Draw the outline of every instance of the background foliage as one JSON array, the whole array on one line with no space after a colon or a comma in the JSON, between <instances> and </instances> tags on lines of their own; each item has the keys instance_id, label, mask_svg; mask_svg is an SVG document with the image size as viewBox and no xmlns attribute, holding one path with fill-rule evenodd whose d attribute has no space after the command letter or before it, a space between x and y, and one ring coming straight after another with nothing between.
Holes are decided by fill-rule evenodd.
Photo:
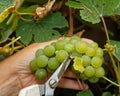
<instances>
[{"instance_id":1,"label":"background foliage","mask_svg":"<svg viewBox=\"0 0 120 96\"><path fill-rule=\"evenodd\" d=\"M109 18L110 21L116 25L115 29L116 27L117 32L119 31L120 27L120 0L55 0L55 5L54 3L52 7L48 1L49 0L0 0L0 60L2 60L7 57L5 56L11 55L28 45L35 42L42 42L57 38L63 35L69 35L77 33L82 30L84 29L88 31L90 27L94 29L95 30L96 27L98 32L100 28L102 32L104 31L107 38L105 42L105 48L108 52L114 56L115 61L111 61L109 61L110 65L106 65L109 62L105 62L105 65L106 69L108 72L106 75L112 80L119 83L120 85L120 78L119 74L120 66L119 62L120 60L120 41L119 43L120 38L115 39L111 41L111 34L115 35L116 31L111 31L107 28L109 24L107 25L105 21ZM120 92L120 88L117 87L110 84L104 80L103 79L97 84L88 84L91 86L89 90L79 92L74 90L63 90L66 92L60 94L63 96L70 95L68 96L73 96L74 93L77 96L109 96L116 95ZM50 10L45 10L47 13L42 17L44 18L40 18L40 16L36 15L37 13L36 9L39 7L44 8L46 5L50 7ZM91 35L95 38L96 37L97 38L101 36L97 32L96 34L98 35L94 35L89 32L87 35ZM57 94L57 93L60 93L58 88L56 96L61 96ZM105 61L106 59L107 58L111 59L110 58L105 56ZM94 87L97 90L93 90ZM111 62L114 64L112 66ZM119 33L116 35L120 35ZM109 74L109 70L111 74ZM103 87L106 86L106 88ZM113 70L115 71L110 71Z\"/></svg>"}]
</instances>

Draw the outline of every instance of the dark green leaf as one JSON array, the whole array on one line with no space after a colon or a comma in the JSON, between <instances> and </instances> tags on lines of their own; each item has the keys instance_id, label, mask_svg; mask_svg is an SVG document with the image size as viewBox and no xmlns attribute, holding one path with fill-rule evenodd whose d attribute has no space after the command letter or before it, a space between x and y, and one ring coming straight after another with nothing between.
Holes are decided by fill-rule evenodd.
<instances>
[{"instance_id":1,"label":"dark green leaf","mask_svg":"<svg viewBox=\"0 0 120 96\"><path fill-rule=\"evenodd\" d=\"M110 92L105 92L101 95L104 96L112 96Z\"/></svg>"},{"instance_id":2,"label":"dark green leaf","mask_svg":"<svg viewBox=\"0 0 120 96\"><path fill-rule=\"evenodd\" d=\"M111 40L111 44L115 46L116 48L113 53L113 54L120 62L120 42L119 41Z\"/></svg>"},{"instance_id":3,"label":"dark green leaf","mask_svg":"<svg viewBox=\"0 0 120 96\"><path fill-rule=\"evenodd\" d=\"M81 10L80 13L81 18L86 21L90 22L94 23L93 24L101 22L100 21L100 20L99 16L93 13L90 14L87 10Z\"/></svg>"},{"instance_id":4,"label":"dark green leaf","mask_svg":"<svg viewBox=\"0 0 120 96\"><path fill-rule=\"evenodd\" d=\"M68 0L70 1L66 2L66 6L67 5L70 7L72 7L76 9L80 9L82 5L81 4L81 3L73 1Z\"/></svg>"},{"instance_id":5,"label":"dark green leaf","mask_svg":"<svg viewBox=\"0 0 120 96\"><path fill-rule=\"evenodd\" d=\"M11 26L12 25L7 25L6 23L6 19L4 22L0 23L0 30L1 28L0 33L0 43L2 43L6 41L8 39L9 35L12 35L10 34L14 31L10 28Z\"/></svg>"},{"instance_id":6,"label":"dark green leaf","mask_svg":"<svg viewBox=\"0 0 120 96\"><path fill-rule=\"evenodd\" d=\"M32 5L28 7L21 7L19 11L22 13L34 13L37 7L40 7L37 5Z\"/></svg>"},{"instance_id":7,"label":"dark green leaf","mask_svg":"<svg viewBox=\"0 0 120 96\"><path fill-rule=\"evenodd\" d=\"M118 7L120 4L120 0L76 0L79 1L81 3L80 6L82 3L82 10L80 10L80 16L81 16L83 20L88 21L93 23L93 24L101 22L100 21L100 17L103 16L109 16L113 14L116 8L118 8ZM74 9L74 6L70 6L73 7Z\"/></svg>"},{"instance_id":8,"label":"dark green leaf","mask_svg":"<svg viewBox=\"0 0 120 96\"><path fill-rule=\"evenodd\" d=\"M14 5L15 1L16 0L0 0L0 14L2 12L9 7Z\"/></svg>"},{"instance_id":9,"label":"dark green leaf","mask_svg":"<svg viewBox=\"0 0 120 96\"><path fill-rule=\"evenodd\" d=\"M6 23L8 20L8 18L6 19L1 23L0 24L0 30L1 28L0 33L0 43L2 43L6 41L7 39L8 41L9 36L14 32L17 26L19 18L14 16L13 18L13 22L10 24L6 24ZM12 16L12 15L11 14L11 16Z\"/></svg>"},{"instance_id":10,"label":"dark green leaf","mask_svg":"<svg viewBox=\"0 0 120 96\"><path fill-rule=\"evenodd\" d=\"M76 94L78 95L75 96L94 96L91 90L84 90L86 91L82 91Z\"/></svg>"},{"instance_id":11,"label":"dark green leaf","mask_svg":"<svg viewBox=\"0 0 120 96\"><path fill-rule=\"evenodd\" d=\"M16 1L13 0L0 0L0 23L4 21L10 14L14 9L15 11L14 7L15 8L14 2Z\"/></svg>"},{"instance_id":12,"label":"dark green leaf","mask_svg":"<svg viewBox=\"0 0 120 96\"><path fill-rule=\"evenodd\" d=\"M41 42L50 40L60 36L60 33L59 32L55 30L55 28L59 28L68 27L68 24L66 20L62 15L61 17L61 14L57 12L57 13L52 14L48 14L48 16L47 16L41 20L39 21L34 21L30 22L20 21L18 26L19 26L16 31L16 35L19 36L21 36L21 41L24 43L22 44L28 45L32 40L32 36L35 42Z\"/></svg>"},{"instance_id":13,"label":"dark green leaf","mask_svg":"<svg viewBox=\"0 0 120 96\"><path fill-rule=\"evenodd\" d=\"M13 30L9 29L1 33L0 43L2 43L6 41L11 34L12 34Z\"/></svg>"},{"instance_id":14,"label":"dark green leaf","mask_svg":"<svg viewBox=\"0 0 120 96\"><path fill-rule=\"evenodd\" d=\"M119 6L114 12L114 14L120 15L120 4Z\"/></svg>"}]
</instances>

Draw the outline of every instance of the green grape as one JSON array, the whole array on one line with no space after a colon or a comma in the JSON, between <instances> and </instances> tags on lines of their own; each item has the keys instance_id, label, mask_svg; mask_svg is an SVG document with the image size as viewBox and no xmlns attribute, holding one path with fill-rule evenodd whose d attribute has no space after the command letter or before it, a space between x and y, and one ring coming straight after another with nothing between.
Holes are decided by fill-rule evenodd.
<instances>
[{"instance_id":1,"label":"green grape","mask_svg":"<svg viewBox=\"0 0 120 96\"><path fill-rule=\"evenodd\" d=\"M55 45L55 49L58 50L63 50L66 43L64 40L60 40L56 42Z\"/></svg>"},{"instance_id":2,"label":"green grape","mask_svg":"<svg viewBox=\"0 0 120 96\"><path fill-rule=\"evenodd\" d=\"M54 46L50 45L48 45L44 47L43 51L45 55L49 57L54 55L55 51L55 50Z\"/></svg>"},{"instance_id":3,"label":"green grape","mask_svg":"<svg viewBox=\"0 0 120 96\"><path fill-rule=\"evenodd\" d=\"M73 44L73 45L79 41L80 41L80 37L76 36L72 36L69 41L69 43Z\"/></svg>"},{"instance_id":4,"label":"green grape","mask_svg":"<svg viewBox=\"0 0 120 96\"><path fill-rule=\"evenodd\" d=\"M85 53L87 49L87 44L86 43L82 41L79 41L75 43L75 48L78 53Z\"/></svg>"},{"instance_id":5,"label":"green grape","mask_svg":"<svg viewBox=\"0 0 120 96\"><path fill-rule=\"evenodd\" d=\"M42 69L37 69L36 73L35 71L35 76L38 80L42 80L46 78L47 76L47 71L46 70L41 68Z\"/></svg>"},{"instance_id":6,"label":"green grape","mask_svg":"<svg viewBox=\"0 0 120 96\"><path fill-rule=\"evenodd\" d=\"M43 49L38 49L35 53L36 58L37 57L41 55L44 55Z\"/></svg>"},{"instance_id":7,"label":"green grape","mask_svg":"<svg viewBox=\"0 0 120 96\"><path fill-rule=\"evenodd\" d=\"M91 59L91 63L93 67L98 68L103 64L103 59L100 57L96 56Z\"/></svg>"},{"instance_id":8,"label":"green grape","mask_svg":"<svg viewBox=\"0 0 120 96\"><path fill-rule=\"evenodd\" d=\"M51 45L54 46L55 49L55 46L56 42L52 42Z\"/></svg>"},{"instance_id":9,"label":"green grape","mask_svg":"<svg viewBox=\"0 0 120 96\"><path fill-rule=\"evenodd\" d=\"M96 53L96 51L94 47L90 46L88 46L86 52L85 53L86 55L91 57L95 55Z\"/></svg>"},{"instance_id":10,"label":"green grape","mask_svg":"<svg viewBox=\"0 0 120 96\"><path fill-rule=\"evenodd\" d=\"M95 42L91 43L90 45L96 49L98 48L98 44Z\"/></svg>"},{"instance_id":11,"label":"green grape","mask_svg":"<svg viewBox=\"0 0 120 96\"><path fill-rule=\"evenodd\" d=\"M73 65L71 67L72 72L76 74L77 74L81 73L77 70L76 71Z\"/></svg>"},{"instance_id":12,"label":"green grape","mask_svg":"<svg viewBox=\"0 0 120 96\"><path fill-rule=\"evenodd\" d=\"M84 73L87 77L91 77L94 76L95 72L95 68L94 68L91 66L87 66L84 71Z\"/></svg>"},{"instance_id":13,"label":"green grape","mask_svg":"<svg viewBox=\"0 0 120 96\"><path fill-rule=\"evenodd\" d=\"M51 70L48 66L46 68L47 72L52 73L54 73L55 70Z\"/></svg>"},{"instance_id":14,"label":"green grape","mask_svg":"<svg viewBox=\"0 0 120 96\"><path fill-rule=\"evenodd\" d=\"M64 51L65 50L69 53L73 52L74 50L74 45L68 43L68 45L67 43L64 47Z\"/></svg>"},{"instance_id":15,"label":"green grape","mask_svg":"<svg viewBox=\"0 0 120 96\"><path fill-rule=\"evenodd\" d=\"M59 67L60 63L58 61L55 57L53 57L48 60L48 65L49 69L54 70L55 70Z\"/></svg>"},{"instance_id":16,"label":"green grape","mask_svg":"<svg viewBox=\"0 0 120 96\"><path fill-rule=\"evenodd\" d=\"M68 55L67 51L63 50L60 50L56 52L56 59L61 63L66 59Z\"/></svg>"},{"instance_id":17,"label":"green grape","mask_svg":"<svg viewBox=\"0 0 120 96\"><path fill-rule=\"evenodd\" d=\"M80 39L78 36L74 36L70 38L69 43L73 44L74 46L75 44L76 43L81 40Z\"/></svg>"},{"instance_id":18,"label":"green grape","mask_svg":"<svg viewBox=\"0 0 120 96\"><path fill-rule=\"evenodd\" d=\"M70 39L69 43L73 44L73 45L77 43L79 41L75 39Z\"/></svg>"},{"instance_id":19,"label":"green grape","mask_svg":"<svg viewBox=\"0 0 120 96\"><path fill-rule=\"evenodd\" d=\"M75 51L74 51L70 54L73 56L81 57L83 55L79 53Z\"/></svg>"},{"instance_id":20,"label":"green grape","mask_svg":"<svg viewBox=\"0 0 120 96\"><path fill-rule=\"evenodd\" d=\"M82 56L83 62L83 66L89 66L91 63L91 58L89 56L85 55Z\"/></svg>"},{"instance_id":21,"label":"green grape","mask_svg":"<svg viewBox=\"0 0 120 96\"><path fill-rule=\"evenodd\" d=\"M80 74L80 79L85 80L87 80L89 78L83 73Z\"/></svg>"},{"instance_id":22,"label":"green grape","mask_svg":"<svg viewBox=\"0 0 120 96\"><path fill-rule=\"evenodd\" d=\"M36 59L34 59L30 62L29 67L32 71L35 71L39 68L36 62Z\"/></svg>"},{"instance_id":23,"label":"green grape","mask_svg":"<svg viewBox=\"0 0 120 96\"><path fill-rule=\"evenodd\" d=\"M105 75L105 71L103 67L100 67L96 69L95 76L99 78L104 76Z\"/></svg>"},{"instance_id":24,"label":"green grape","mask_svg":"<svg viewBox=\"0 0 120 96\"><path fill-rule=\"evenodd\" d=\"M40 56L36 58L37 65L40 67L45 67L47 65L48 61L48 57L44 55L40 55Z\"/></svg>"},{"instance_id":25,"label":"green grape","mask_svg":"<svg viewBox=\"0 0 120 96\"><path fill-rule=\"evenodd\" d=\"M75 36L75 35L71 37L71 40L74 40L72 39L80 41L80 37L79 36Z\"/></svg>"},{"instance_id":26,"label":"green grape","mask_svg":"<svg viewBox=\"0 0 120 96\"><path fill-rule=\"evenodd\" d=\"M101 57L103 57L103 50L101 48L97 48L96 52L96 56Z\"/></svg>"},{"instance_id":27,"label":"green grape","mask_svg":"<svg viewBox=\"0 0 120 96\"><path fill-rule=\"evenodd\" d=\"M65 36L64 41L69 42L71 38L70 37L66 37Z\"/></svg>"},{"instance_id":28,"label":"green grape","mask_svg":"<svg viewBox=\"0 0 120 96\"><path fill-rule=\"evenodd\" d=\"M91 77L87 80L91 83L97 83L99 80L100 79L94 76L92 77Z\"/></svg>"}]
</instances>

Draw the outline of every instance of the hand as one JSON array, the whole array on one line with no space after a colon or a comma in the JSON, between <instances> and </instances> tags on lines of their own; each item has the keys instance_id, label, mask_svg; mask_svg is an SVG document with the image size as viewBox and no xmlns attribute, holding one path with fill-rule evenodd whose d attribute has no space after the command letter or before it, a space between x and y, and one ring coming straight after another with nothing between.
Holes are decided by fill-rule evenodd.
<instances>
[{"instance_id":1,"label":"hand","mask_svg":"<svg viewBox=\"0 0 120 96\"><path fill-rule=\"evenodd\" d=\"M46 81L44 80L45 81L40 81L36 80L36 79L33 73L29 68L28 66L30 61L35 57L35 53L37 49L42 48L47 45L57 40L52 40L54 41L51 41L43 43L36 43L32 44L18 52L12 56L8 58L2 62L0 62L1 63L0 66L0 71L1 69L0 76L0 84L2 84L1 87L3 86L4 87L3 89L6 91L7 86L3 85L6 84L6 85L10 83L5 83L6 82L10 82L12 83L9 84L15 84L13 83L19 82L19 86L18 86L20 89L28 86L34 84L39 83L43 83ZM75 89L77 90L81 90L88 89L87 83L86 85L84 82L78 82L74 80L63 78L62 78L59 83L58 87L67 88ZM65 73L64 76L66 77L74 78L78 77L74 74L68 69ZM12 81L14 81L14 78L10 81L9 79L13 77L14 75L17 79L17 81L15 82L12 82ZM81 39L87 42L91 43L93 41L86 39ZM10 91L12 92L12 90L7 90ZM0 88L0 92L1 90L2 88ZM2 95L0 96L4 96L6 95ZM7 92L3 92L6 93L7 95ZM13 87L12 89L14 90ZM10 96L12 96L11 94Z\"/></svg>"},{"instance_id":2,"label":"hand","mask_svg":"<svg viewBox=\"0 0 120 96\"><path fill-rule=\"evenodd\" d=\"M42 48L47 45L55 41L48 41L50 42L40 43L36 43L29 46L25 48L21 51L18 53L17 54L15 57L18 57L18 60L21 60L17 62L22 62L18 64L16 68L18 69L19 79L21 83L21 86L22 88L33 84L40 83L44 83L47 79L42 81L38 81L35 77L33 72L29 69L28 65L31 60L35 57L35 53L37 49ZM71 79L63 78L62 78L59 83L58 87L65 88L67 88L79 90L83 90L88 89L87 83L86 85L84 82L80 81L82 82L79 82ZM72 71L71 72L69 68L64 74L64 77L74 78L78 78L77 77ZM83 41L87 40L88 43L88 41L91 42L91 41L87 39L82 39L85 40ZM19 59L20 58L22 59ZM49 76L48 77L49 79Z\"/></svg>"}]
</instances>

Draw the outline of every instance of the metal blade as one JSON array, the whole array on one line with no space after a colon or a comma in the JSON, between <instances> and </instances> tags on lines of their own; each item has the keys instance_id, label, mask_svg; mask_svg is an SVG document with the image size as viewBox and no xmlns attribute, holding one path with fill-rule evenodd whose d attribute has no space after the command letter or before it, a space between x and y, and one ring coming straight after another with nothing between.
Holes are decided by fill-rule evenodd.
<instances>
[{"instance_id":1,"label":"metal blade","mask_svg":"<svg viewBox=\"0 0 120 96\"><path fill-rule=\"evenodd\" d=\"M61 67L58 74L58 78L61 79L61 78L68 67L71 61L71 58L69 57L67 58L66 59L61 65Z\"/></svg>"}]
</instances>

